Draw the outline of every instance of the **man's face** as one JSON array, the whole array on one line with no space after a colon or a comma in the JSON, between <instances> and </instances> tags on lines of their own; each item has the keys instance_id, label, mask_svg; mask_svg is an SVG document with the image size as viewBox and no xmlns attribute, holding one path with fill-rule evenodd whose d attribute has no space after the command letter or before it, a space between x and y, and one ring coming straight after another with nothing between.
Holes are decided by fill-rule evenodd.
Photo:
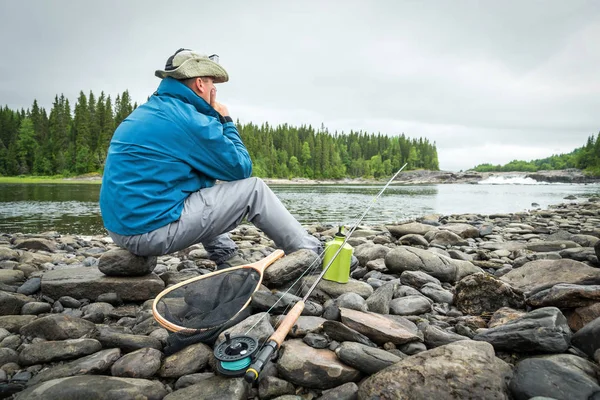
<instances>
[{"instance_id":1,"label":"man's face","mask_svg":"<svg viewBox=\"0 0 600 400\"><path fill-rule=\"evenodd\" d=\"M202 97L207 103L212 105L216 98L216 88L214 84L213 78L209 77L202 77L196 82L199 87L200 97Z\"/></svg>"}]
</instances>

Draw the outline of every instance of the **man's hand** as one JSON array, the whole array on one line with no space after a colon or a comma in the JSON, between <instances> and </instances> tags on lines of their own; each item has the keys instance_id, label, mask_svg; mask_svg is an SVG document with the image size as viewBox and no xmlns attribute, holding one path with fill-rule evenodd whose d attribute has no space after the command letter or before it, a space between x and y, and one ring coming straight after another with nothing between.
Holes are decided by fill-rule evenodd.
<instances>
[{"instance_id":1,"label":"man's hand","mask_svg":"<svg viewBox=\"0 0 600 400\"><path fill-rule=\"evenodd\" d=\"M211 98L210 104L220 115L224 117L229 116L229 112L226 106L216 101L216 90L212 89L210 95L211 93L210 100Z\"/></svg>"}]
</instances>

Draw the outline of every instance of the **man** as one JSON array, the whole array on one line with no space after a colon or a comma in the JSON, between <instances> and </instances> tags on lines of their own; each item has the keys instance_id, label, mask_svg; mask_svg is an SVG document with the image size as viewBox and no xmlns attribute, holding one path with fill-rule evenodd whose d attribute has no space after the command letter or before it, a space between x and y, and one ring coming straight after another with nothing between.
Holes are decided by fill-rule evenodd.
<instances>
[{"instance_id":1,"label":"man","mask_svg":"<svg viewBox=\"0 0 600 400\"><path fill-rule=\"evenodd\" d=\"M196 243L202 243L213 261L222 268L244 263L237 255L237 247L227 233L241 223L244 217L258 227L282 249L287 253L303 249L309 249L320 254L321 245L319 240L308 234L261 179L251 177L252 165L250 157L230 116L226 106L216 101L216 84L229 81L228 73L217 62L216 56L209 57L187 49L180 49L168 59L164 70L156 70L155 75L163 80L157 90L146 103L134 110L116 129L108 150L100 196L100 207L105 226L115 243L135 254L144 256L168 254L188 247ZM216 180L227 182L215 185Z\"/></svg>"}]
</instances>

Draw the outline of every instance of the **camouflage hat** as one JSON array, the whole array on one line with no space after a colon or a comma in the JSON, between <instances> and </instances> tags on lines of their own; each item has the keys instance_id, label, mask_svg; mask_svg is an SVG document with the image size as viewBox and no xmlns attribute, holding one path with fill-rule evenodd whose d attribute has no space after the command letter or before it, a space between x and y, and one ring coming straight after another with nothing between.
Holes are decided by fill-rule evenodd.
<instances>
[{"instance_id":1,"label":"camouflage hat","mask_svg":"<svg viewBox=\"0 0 600 400\"><path fill-rule=\"evenodd\" d=\"M207 56L188 49L182 48L169 57L164 70L156 70L154 75L162 79L169 77L177 79L183 79L199 77L212 77L215 83L227 82L229 78L225 69L218 64L218 55Z\"/></svg>"}]
</instances>

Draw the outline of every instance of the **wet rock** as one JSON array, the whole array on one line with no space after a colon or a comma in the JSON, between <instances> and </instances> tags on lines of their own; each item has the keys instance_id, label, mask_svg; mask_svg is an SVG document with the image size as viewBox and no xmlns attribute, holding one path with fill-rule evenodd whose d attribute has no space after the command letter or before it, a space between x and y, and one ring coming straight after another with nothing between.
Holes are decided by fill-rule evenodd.
<instances>
[{"instance_id":1,"label":"wet rock","mask_svg":"<svg viewBox=\"0 0 600 400\"><path fill-rule=\"evenodd\" d=\"M362 400L379 398L402 399L509 399L507 383L512 374L510 366L503 361L495 357L494 350L488 343L469 341L461 341L416 354L397 363L364 380L359 386L358 398Z\"/></svg>"},{"instance_id":2,"label":"wet rock","mask_svg":"<svg viewBox=\"0 0 600 400\"><path fill-rule=\"evenodd\" d=\"M419 295L420 296L407 296L394 299L390 303L390 314L405 316L410 315L418 315L426 313L431 311L432 307L432 302L427 298L423 296Z\"/></svg>"},{"instance_id":3,"label":"wet rock","mask_svg":"<svg viewBox=\"0 0 600 400\"><path fill-rule=\"evenodd\" d=\"M591 376L589 372L597 368L593 364L573 355L558 355L536 358L529 358L519 362L514 371L514 376L510 383L510 388L515 400L527 400L536 396L541 396L559 399L589 399L594 392L600 391L600 387L597 382L595 372ZM584 372L587 368L588 373Z\"/></svg>"},{"instance_id":4,"label":"wet rock","mask_svg":"<svg viewBox=\"0 0 600 400\"><path fill-rule=\"evenodd\" d=\"M158 375L164 378L178 378L184 375L194 373L199 371L207 365L208 361L212 354L212 349L203 343L198 343L189 346L180 351L165 358L158 372Z\"/></svg>"},{"instance_id":5,"label":"wet rock","mask_svg":"<svg viewBox=\"0 0 600 400\"><path fill-rule=\"evenodd\" d=\"M559 260L538 260L529 262L521 267L514 270L499 278L514 288L524 291L534 292L548 288L560 283L564 283L586 285L593 285L600 284L600 269L591 267L581 262L565 259Z\"/></svg>"},{"instance_id":6,"label":"wet rock","mask_svg":"<svg viewBox=\"0 0 600 400\"><path fill-rule=\"evenodd\" d=\"M400 317L396 319L390 319L378 314L367 312L363 312L341 308L341 320L343 324L356 331L366 336L375 343L382 344L387 342L391 342L395 344L403 344L409 342L420 340L417 327L407 319Z\"/></svg>"},{"instance_id":7,"label":"wet rock","mask_svg":"<svg viewBox=\"0 0 600 400\"><path fill-rule=\"evenodd\" d=\"M135 255L124 249L118 248L107 251L102 254L98 261L98 270L104 274L110 276L119 276L123 277L128 276L141 276L149 274L153 271L157 263L157 258L153 256L149 257L139 256Z\"/></svg>"},{"instance_id":8,"label":"wet rock","mask_svg":"<svg viewBox=\"0 0 600 400\"><path fill-rule=\"evenodd\" d=\"M323 324L323 331L333 340L340 342L348 341L351 342L355 342L371 347L376 347L377 345L371 341L368 337L354 330L339 322L335 321L325 321Z\"/></svg>"},{"instance_id":9,"label":"wet rock","mask_svg":"<svg viewBox=\"0 0 600 400\"><path fill-rule=\"evenodd\" d=\"M70 296L78 299L89 298L94 299L104 293L116 292L125 301L144 301L153 298L164 289L165 284L159 277L154 274L136 277L115 277L107 276L102 273L95 267L84 267L62 270L47 271L42 278L42 293L47 296L54 298L58 298L64 296Z\"/></svg>"},{"instance_id":10,"label":"wet rock","mask_svg":"<svg viewBox=\"0 0 600 400\"><path fill-rule=\"evenodd\" d=\"M398 281L392 281L384 284L380 287L367 299L366 303L368 311L381 314L388 314L389 312L390 304L393 298L394 294L398 286Z\"/></svg>"},{"instance_id":11,"label":"wet rock","mask_svg":"<svg viewBox=\"0 0 600 400\"><path fill-rule=\"evenodd\" d=\"M242 378L230 378L218 376L214 376L203 380L193 385L176 391L165 396L163 400L178 400L201 399L217 399L246 400L248 397L248 391L249 387Z\"/></svg>"},{"instance_id":12,"label":"wet rock","mask_svg":"<svg viewBox=\"0 0 600 400\"><path fill-rule=\"evenodd\" d=\"M303 249L287 255L283 258L276 261L265 270L263 279L271 285L276 286L281 286L287 283L295 280L308 268L314 263L318 263L317 258L317 254L309 250Z\"/></svg>"},{"instance_id":13,"label":"wet rock","mask_svg":"<svg viewBox=\"0 0 600 400\"><path fill-rule=\"evenodd\" d=\"M295 389L294 385L284 380L275 377L269 376L260 381L258 386L259 396L261 400L263 399L267 400L272 399L278 396L295 393Z\"/></svg>"},{"instance_id":14,"label":"wet rock","mask_svg":"<svg viewBox=\"0 0 600 400\"><path fill-rule=\"evenodd\" d=\"M24 346L19 355L19 365L29 365L76 358L94 353L101 350L102 346L97 340L91 339L70 339L72 340L54 341L50 341L34 343Z\"/></svg>"},{"instance_id":15,"label":"wet rock","mask_svg":"<svg viewBox=\"0 0 600 400\"><path fill-rule=\"evenodd\" d=\"M301 341L295 339L284 342L281 355L277 365L280 376L286 380L294 384L309 388L324 389L332 388L348 382L358 381L362 374L357 370L340 362L336 356L332 351L324 349L314 349L308 346Z\"/></svg>"},{"instance_id":16,"label":"wet rock","mask_svg":"<svg viewBox=\"0 0 600 400\"><path fill-rule=\"evenodd\" d=\"M530 352L539 352L556 353L563 352L569 347L571 338L571 331L563 314L556 307L547 307L535 310L528 313L521 317L504 324L479 333L472 339L476 340L485 341L492 344L496 350L500 350L527 353Z\"/></svg>"},{"instance_id":17,"label":"wet rock","mask_svg":"<svg viewBox=\"0 0 600 400\"><path fill-rule=\"evenodd\" d=\"M66 315L51 315L37 319L22 327L20 330L21 335L32 337L37 337L52 341L56 341L70 339L78 339L83 337L92 335L96 330L96 325L93 323L80 318L70 317Z\"/></svg>"},{"instance_id":18,"label":"wet rock","mask_svg":"<svg viewBox=\"0 0 600 400\"><path fill-rule=\"evenodd\" d=\"M491 275L486 273L478 273L466 277L459 281L456 287L456 296L455 300L458 309L463 312L468 314L477 315L494 312L502 307L523 308L525 304L525 299L522 293L515 291L510 285Z\"/></svg>"},{"instance_id":19,"label":"wet rock","mask_svg":"<svg viewBox=\"0 0 600 400\"><path fill-rule=\"evenodd\" d=\"M160 382L141 379L109 377L105 376L76 376L51 380L31 387L18 394L15 400L54 400L77 399L118 400L135 400L139 399L154 400L162 400L168 392Z\"/></svg>"},{"instance_id":20,"label":"wet rock","mask_svg":"<svg viewBox=\"0 0 600 400\"><path fill-rule=\"evenodd\" d=\"M587 324L573 335L572 342L573 345L583 351L591 358L593 358L596 350L600 348L600 318L597 318L591 322Z\"/></svg>"},{"instance_id":21,"label":"wet rock","mask_svg":"<svg viewBox=\"0 0 600 400\"><path fill-rule=\"evenodd\" d=\"M357 343L349 342L343 342L335 351L335 353L342 362L366 374L371 375L397 362L402 360L402 358L387 351Z\"/></svg>"},{"instance_id":22,"label":"wet rock","mask_svg":"<svg viewBox=\"0 0 600 400\"><path fill-rule=\"evenodd\" d=\"M403 236L408 234L412 234L423 235L430 231L434 231L439 228L426 224L419 223L415 222L406 223L397 225L387 225L386 227L388 230L394 237L399 238Z\"/></svg>"},{"instance_id":23,"label":"wet rock","mask_svg":"<svg viewBox=\"0 0 600 400\"><path fill-rule=\"evenodd\" d=\"M158 371L161 366L162 353L156 349L150 348L144 348L128 354L124 356L114 363L111 368L111 373L113 376L134 378L150 378Z\"/></svg>"},{"instance_id":24,"label":"wet rock","mask_svg":"<svg viewBox=\"0 0 600 400\"><path fill-rule=\"evenodd\" d=\"M585 307L600 302L600 285L585 285L563 284L558 284L550 288L536 293L527 299L527 303L533 307L555 306L561 308L568 308Z\"/></svg>"},{"instance_id":25,"label":"wet rock","mask_svg":"<svg viewBox=\"0 0 600 400\"><path fill-rule=\"evenodd\" d=\"M100 351L91 355L66 363L46 368L42 370L28 382L28 386L33 386L46 381L61 378L79 375L96 374L100 374L110 369L111 365L121 357L121 353L119 349L110 349Z\"/></svg>"}]
</instances>

